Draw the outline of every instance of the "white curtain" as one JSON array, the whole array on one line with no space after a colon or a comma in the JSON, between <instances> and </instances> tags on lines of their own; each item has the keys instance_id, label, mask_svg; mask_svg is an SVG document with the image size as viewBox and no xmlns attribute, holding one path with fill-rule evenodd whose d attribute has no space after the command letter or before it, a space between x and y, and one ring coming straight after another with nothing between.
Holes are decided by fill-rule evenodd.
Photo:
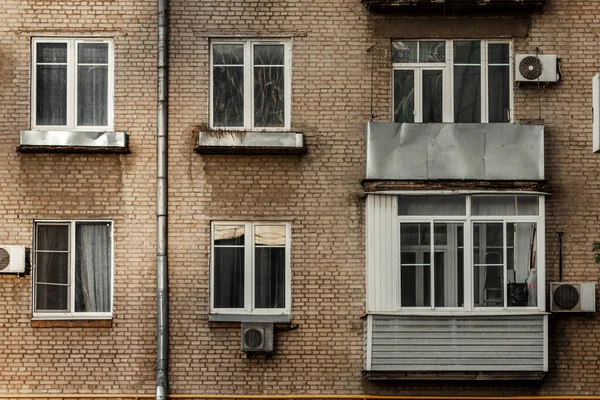
<instances>
[{"instance_id":1,"label":"white curtain","mask_svg":"<svg viewBox=\"0 0 600 400\"><path fill-rule=\"evenodd\" d=\"M110 233L111 229L109 223L77 223L76 228L75 304L75 312L110 312L111 304L111 252Z\"/></svg>"}]
</instances>

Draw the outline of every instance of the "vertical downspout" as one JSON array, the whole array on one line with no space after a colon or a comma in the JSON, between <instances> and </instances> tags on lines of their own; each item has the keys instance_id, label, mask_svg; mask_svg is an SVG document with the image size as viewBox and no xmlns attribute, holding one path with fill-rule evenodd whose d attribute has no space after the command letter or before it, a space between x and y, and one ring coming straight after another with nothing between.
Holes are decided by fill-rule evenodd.
<instances>
[{"instance_id":1,"label":"vertical downspout","mask_svg":"<svg viewBox=\"0 0 600 400\"><path fill-rule=\"evenodd\" d=\"M169 389L168 383L169 329L168 302L168 284L167 223L168 219L167 208L168 178L167 174L168 148L168 100L168 0L158 0L158 39L157 82L157 217L157 363L156 400L165 400Z\"/></svg>"}]
</instances>

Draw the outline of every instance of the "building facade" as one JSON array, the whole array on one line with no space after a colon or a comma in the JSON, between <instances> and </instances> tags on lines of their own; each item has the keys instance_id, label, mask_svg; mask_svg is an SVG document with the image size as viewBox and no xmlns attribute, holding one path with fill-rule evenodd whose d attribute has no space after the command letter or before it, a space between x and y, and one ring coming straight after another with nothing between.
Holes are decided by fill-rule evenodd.
<instances>
[{"instance_id":1,"label":"building facade","mask_svg":"<svg viewBox=\"0 0 600 400\"><path fill-rule=\"evenodd\" d=\"M600 191L592 146L592 77L597 73L595 55L600 2L571 0L477 1L368 0L219 2L171 0L169 6L168 216L170 393L255 394L508 395L590 395L600 393L597 339L598 316L593 312L551 313L551 282L597 282L598 270L591 247L596 241ZM2 361L0 395L67 393L154 393L156 358L156 252L157 8L154 2L5 0L2 16L0 98L3 121L0 130L0 242L19 260L22 247L28 248L25 274L0 274ZM273 352L243 352L240 343L250 325L273 330ZM542 62L544 78L527 78Z\"/></svg>"}]
</instances>

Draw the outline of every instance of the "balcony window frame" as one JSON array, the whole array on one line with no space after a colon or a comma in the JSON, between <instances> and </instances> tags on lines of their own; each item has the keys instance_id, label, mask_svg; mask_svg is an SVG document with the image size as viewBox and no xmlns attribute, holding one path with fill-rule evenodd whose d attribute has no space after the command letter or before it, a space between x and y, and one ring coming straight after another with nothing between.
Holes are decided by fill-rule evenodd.
<instances>
[{"instance_id":1,"label":"balcony window frame","mask_svg":"<svg viewBox=\"0 0 600 400\"><path fill-rule=\"evenodd\" d=\"M114 222L111 220L99 219L101 220L35 220L33 226L34 230L32 252L33 271L32 288L32 318L35 320L69 320L92 319L112 319L114 306ZM81 223L107 223L110 227L110 237L109 246L110 258L109 262L110 274L109 282L110 288L109 294L110 308L109 312L79 312L75 311L76 256L75 258L77 240L76 235L76 226ZM68 267L67 296L68 310L63 312L52 310L38 310L37 305L38 289L37 291L38 277L38 267L37 263L38 247L37 227L41 225L62 226L68 227Z\"/></svg>"},{"instance_id":2,"label":"balcony window frame","mask_svg":"<svg viewBox=\"0 0 600 400\"><path fill-rule=\"evenodd\" d=\"M273 132L289 131L291 128L291 97L292 90L291 85L292 81L291 74L291 58L292 46L290 40L278 39L254 39L216 39L210 41L209 50L209 124L211 129L215 130L238 131ZM282 45L284 50L284 122L282 126L272 127L267 127L255 126L254 115L255 106L254 95L254 45ZM243 45L244 48L243 53L244 60L243 65L243 111L244 115L243 120L243 126L215 126L214 117L214 45Z\"/></svg>"},{"instance_id":3,"label":"balcony window frame","mask_svg":"<svg viewBox=\"0 0 600 400\"><path fill-rule=\"evenodd\" d=\"M514 118L514 74L512 66L514 62L513 41L500 39L471 40L445 39L414 39L402 40L398 39L391 42L414 42L420 43L441 41L445 42L445 62L395 62L391 59L391 120L396 123L394 110L395 106L395 94L394 73L401 70L415 71L414 76L414 123L422 123L423 119L422 110L422 71L427 70L442 70L443 85L442 90L442 123L454 123L454 42L464 42L475 41L480 42L480 64L481 69L480 94L481 101L480 110L481 120L472 123L489 123L489 67L507 64L492 64L488 62L489 44L508 44L509 58L508 66L509 74L509 119L505 123L512 123Z\"/></svg>"},{"instance_id":4,"label":"balcony window frame","mask_svg":"<svg viewBox=\"0 0 600 400\"><path fill-rule=\"evenodd\" d=\"M291 312L291 223L278 221L211 221L210 248L210 314L221 315L240 315L273 316L282 315L289 316ZM259 226L281 226L285 227L285 280L284 295L285 307L279 308L255 308L255 228ZM243 304L243 308L215 308L215 226L244 226L244 274L243 285L244 291Z\"/></svg>"}]
</instances>

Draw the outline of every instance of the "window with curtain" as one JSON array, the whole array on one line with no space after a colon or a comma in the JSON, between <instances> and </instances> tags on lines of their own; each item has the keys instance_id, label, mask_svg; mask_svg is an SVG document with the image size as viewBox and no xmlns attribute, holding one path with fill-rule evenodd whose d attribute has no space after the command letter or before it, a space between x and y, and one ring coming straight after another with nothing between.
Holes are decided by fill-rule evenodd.
<instances>
[{"instance_id":1,"label":"window with curtain","mask_svg":"<svg viewBox=\"0 0 600 400\"><path fill-rule=\"evenodd\" d=\"M278 41L233 40L231 41L215 41L211 43L211 126L217 128L252 129L288 129L290 125L290 102L291 98L290 81L290 43Z\"/></svg>"},{"instance_id":2,"label":"window with curtain","mask_svg":"<svg viewBox=\"0 0 600 400\"><path fill-rule=\"evenodd\" d=\"M214 222L212 226L211 289L211 311L217 313L247 314L251 313L264 314L289 314L290 301L290 225L286 223Z\"/></svg>"},{"instance_id":3,"label":"window with curtain","mask_svg":"<svg viewBox=\"0 0 600 400\"><path fill-rule=\"evenodd\" d=\"M35 38L33 42L32 54L33 58L32 83L32 127L39 129L58 129L77 130L112 129L113 112L112 105L113 79L113 50L112 41L103 39L65 39Z\"/></svg>"},{"instance_id":4,"label":"window with curtain","mask_svg":"<svg viewBox=\"0 0 600 400\"><path fill-rule=\"evenodd\" d=\"M510 43L500 41L480 40L409 40L392 42L391 57L393 76L393 122L406 123L414 122L421 123L447 122L464 123L495 123L510 122L512 92L510 62Z\"/></svg>"},{"instance_id":5,"label":"window with curtain","mask_svg":"<svg viewBox=\"0 0 600 400\"><path fill-rule=\"evenodd\" d=\"M112 310L112 223L108 221L66 221L52 222L40 221L35 223L34 254L34 316L43 317L110 317Z\"/></svg>"}]
</instances>

